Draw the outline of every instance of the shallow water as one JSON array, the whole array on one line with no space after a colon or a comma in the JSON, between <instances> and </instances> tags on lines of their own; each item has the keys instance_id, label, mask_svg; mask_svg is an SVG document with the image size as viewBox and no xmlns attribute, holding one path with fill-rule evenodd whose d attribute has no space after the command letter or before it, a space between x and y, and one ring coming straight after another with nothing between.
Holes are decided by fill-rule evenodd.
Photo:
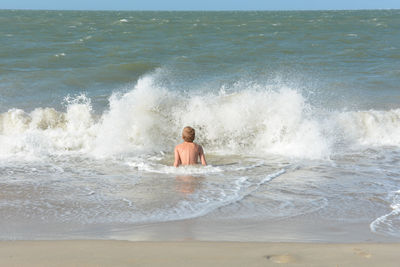
<instances>
[{"instance_id":1,"label":"shallow water","mask_svg":"<svg viewBox=\"0 0 400 267\"><path fill-rule=\"evenodd\" d=\"M286 12L123 12L3 11L0 17L1 50L0 65L0 217L0 239L73 238L79 236L105 238L127 236L135 240L161 239L153 235L141 236L136 231L148 226L149 231L183 224L195 232L175 234L181 238L224 240L276 240L283 241L316 240L346 242L353 240L396 240L400 237L399 166L400 155L399 62L399 10L372 11ZM180 129L189 124L197 130L196 141L203 145L210 166L172 167L174 146L180 142Z\"/></svg>"}]
</instances>

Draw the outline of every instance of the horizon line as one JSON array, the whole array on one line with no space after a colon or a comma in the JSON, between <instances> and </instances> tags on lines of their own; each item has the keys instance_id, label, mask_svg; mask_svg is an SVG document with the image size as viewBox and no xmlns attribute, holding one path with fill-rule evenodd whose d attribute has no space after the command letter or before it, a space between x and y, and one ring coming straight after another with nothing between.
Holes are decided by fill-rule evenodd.
<instances>
[{"instance_id":1,"label":"horizon line","mask_svg":"<svg viewBox=\"0 0 400 267\"><path fill-rule=\"evenodd\" d=\"M206 10L208 9L202 10L198 9L176 10L170 9L172 10L140 9L81 9L43 9L21 8L0 8L0 11L82 11L91 12L91 11L95 12L102 11L107 12L105 11L118 12L136 12L134 11L143 12L252 12L285 11L328 11L365 11L388 10L400 10L400 8L374 8L346 9L257 9L259 10L253 9L237 9L227 10L223 9L221 10L215 9Z\"/></svg>"}]
</instances>

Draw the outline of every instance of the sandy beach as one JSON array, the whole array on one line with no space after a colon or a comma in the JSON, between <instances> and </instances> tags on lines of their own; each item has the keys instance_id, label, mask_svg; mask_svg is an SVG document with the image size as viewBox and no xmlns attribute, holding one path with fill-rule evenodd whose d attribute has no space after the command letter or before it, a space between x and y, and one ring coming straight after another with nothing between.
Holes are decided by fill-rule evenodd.
<instances>
[{"instance_id":1,"label":"sandy beach","mask_svg":"<svg viewBox=\"0 0 400 267\"><path fill-rule=\"evenodd\" d=\"M76 241L0 241L0 266L277 266L281 265L290 266L397 266L400 259L400 244L382 243L325 244L313 243L274 243L240 242L145 242L84 240Z\"/></svg>"}]
</instances>

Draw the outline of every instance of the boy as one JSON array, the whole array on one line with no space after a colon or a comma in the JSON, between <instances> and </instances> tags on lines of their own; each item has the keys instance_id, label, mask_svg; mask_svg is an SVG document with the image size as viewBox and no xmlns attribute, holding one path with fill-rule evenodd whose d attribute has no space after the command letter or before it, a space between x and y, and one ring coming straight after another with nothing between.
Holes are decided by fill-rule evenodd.
<instances>
[{"instance_id":1,"label":"boy","mask_svg":"<svg viewBox=\"0 0 400 267\"><path fill-rule=\"evenodd\" d=\"M201 164L205 166L207 165L203 149L201 146L193 142L195 138L195 131L192 127L188 126L183 129L182 133L182 137L184 142L176 146L174 151L175 157L174 166L177 167L180 165L189 165L198 164L198 160L200 157Z\"/></svg>"}]
</instances>

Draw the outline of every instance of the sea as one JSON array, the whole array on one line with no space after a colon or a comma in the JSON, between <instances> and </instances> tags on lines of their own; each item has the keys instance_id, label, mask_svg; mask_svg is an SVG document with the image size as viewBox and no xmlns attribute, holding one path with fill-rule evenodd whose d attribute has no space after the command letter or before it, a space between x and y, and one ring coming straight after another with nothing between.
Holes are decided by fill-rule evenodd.
<instances>
[{"instance_id":1,"label":"sea","mask_svg":"<svg viewBox=\"0 0 400 267\"><path fill-rule=\"evenodd\" d=\"M400 10L324 11L228 11L221 12L147 11L58 11L0 10L0 240L77 239L176 240L315 242L399 242L400 236ZM186 125L196 129L196 142L203 146L209 166L173 167L173 148L182 141L181 132Z\"/></svg>"}]
</instances>

